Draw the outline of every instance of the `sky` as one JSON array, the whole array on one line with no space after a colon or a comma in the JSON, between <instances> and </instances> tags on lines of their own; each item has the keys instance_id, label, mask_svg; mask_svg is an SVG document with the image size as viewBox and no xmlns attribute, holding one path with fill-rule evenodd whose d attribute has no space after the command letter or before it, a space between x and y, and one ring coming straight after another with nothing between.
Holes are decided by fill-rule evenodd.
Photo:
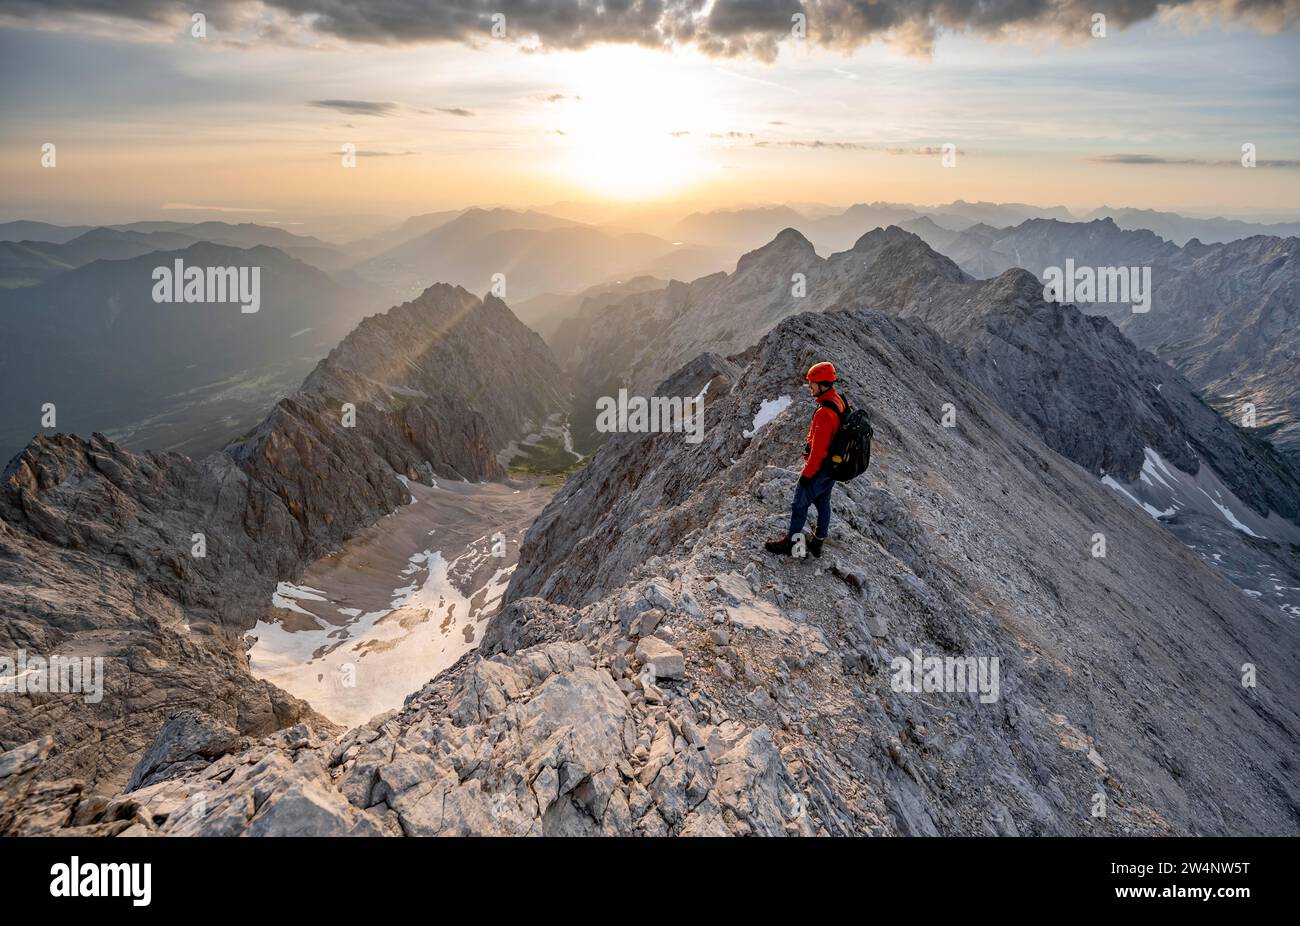
<instances>
[{"instance_id":1,"label":"sky","mask_svg":"<svg viewBox=\"0 0 1300 926\"><path fill-rule=\"evenodd\" d=\"M188 12L172 5L122 2L120 15L101 14L96 3L61 2L0 5L0 218L95 223L157 218L287 222L325 214L405 215L477 205L533 206L569 201L622 205L657 203L692 210L770 203L947 202L956 199L1064 205L1079 213L1103 205L1281 218L1300 218L1300 47L1295 0L1255 0L1276 14L1262 22L1230 14L1238 0L1123 23L1126 13L1112 14L1104 38L1065 0L972 4L943 0L914 4L940 9L918 22L905 9L884 29L857 20L817 29L820 6L810 5L806 40L789 35L787 0L731 0L735 14L711 0L713 20L609 22L607 11L650 0L613 0L593 12L584 0L554 1L555 15L495 38L474 0L424 6L417 0L344 4L227 2L209 9L205 36L194 37ZM1036 7L1050 12L1026 23L961 19L967 8ZM1256 167L1241 166L1243 144L1255 145ZM45 143L55 144L56 166L41 166ZM344 145L356 147L356 167L344 167ZM852 0L821 0L832 13Z\"/></svg>"}]
</instances>

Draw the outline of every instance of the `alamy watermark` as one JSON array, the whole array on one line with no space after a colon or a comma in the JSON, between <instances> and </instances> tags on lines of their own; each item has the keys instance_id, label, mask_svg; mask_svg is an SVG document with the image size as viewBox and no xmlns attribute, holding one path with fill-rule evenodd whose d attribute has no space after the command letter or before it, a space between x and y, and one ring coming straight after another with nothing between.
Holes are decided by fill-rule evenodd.
<instances>
[{"instance_id":1,"label":"alamy watermark","mask_svg":"<svg viewBox=\"0 0 1300 926\"><path fill-rule=\"evenodd\" d=\"M922 656L921 650L913 649L909 656L899 656L891 660L892 673L890 683L891 689L897 693L978 693L980 702L988 704L997 701L1000 696L1000 661L998 657Z\"/></svg>"},{"instance_id":2,"label":"alamy watermark","mask_svg":"<svg viewBox=\"0 0 1300 926\"><path fill-rule=\"evenodd\" d=\"M603 396L596 400L597 415L595 425L599 433L685 433L687 443L700 443L703 438L704 418L703 413L704 393L691 398L660 396L629 396L627 389L620 389L617 397Z\"/></svg>"},{"instance_id":3,"label":"alamy watermark","mask_svg":"<svg viewBox=\"0 0 1300 926\"><path fill-rule=\"evenodd\" d=\"M235 266L215 267L184 266L182 259L176 258L173 267L160 266L153 269L152 278L155 282L152 292L153 301L157 303L239 303L243 314L257 313L260 308L260 267Z\"/></svg>"},{"instance_id":4,"label":"alamy watermark","mask_svg":"<svg viewBox=\"0 0 1300 926\"><path fill-rule=\"evenodd\" d=\"M49 891L52 897L68 898L87 897L129 897L135 907L149 906L151 899L151 863L131 863L83 862L74 854L67 863L57 863L50 868L51 881Z\"/></svg>"},{"instance_id":5,"label":"alamy watermark","mask_svg":"<svg viewBox=\"0 0 1300 926\"><path fill-rule=\"evenodd\" d=\"M1043 295L1044 301L1068 303L1131 303L1133 313L1142 314L1151 310L1151 267L1077 267L1072 259L1067 259L1064 269L1054 266L1045 269Z\"/></svg>"},{"instance_id":6,"label":"alamy watermark","mask_svg":"<svg viewBox=\"0 0 1300 926\"><path fill-rule=\"evenodd\" d=\"M104 697L104 657L97 657L51 655L48 659L38 655L30 655L24 650L19 650L16 656L0 655L0 694L22 694L45 693L54 694L81 693L85 703L98 704Z\"/></svg>"}]
</instances>

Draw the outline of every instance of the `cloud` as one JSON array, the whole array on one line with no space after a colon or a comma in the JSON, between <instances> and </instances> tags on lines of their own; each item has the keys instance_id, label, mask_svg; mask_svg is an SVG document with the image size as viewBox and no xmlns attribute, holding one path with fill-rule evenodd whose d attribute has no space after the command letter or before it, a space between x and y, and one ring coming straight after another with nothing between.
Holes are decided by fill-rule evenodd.
<instances>
[{"instance_id":1,"label":"cloud","mask_svg":"<svg viewBox=\"0 0 1300 926\"><path fill-rule=\"evenodd\" d=\"M401 157L413 155L417 153L413 151L397 151L393 152L373 150L359 150L354 153L359 157ZM331 151L330 156L338 158L338 151Z\"/></svg>"},{"instance_id":2,"label":"cloud","mask_svg":"<svg viewBox=\"0 0 1300 926\"><path fill-rule=\"evenodd\" d=\"M1121 153L1088 157L1083 160L1098 163L1128 165L1180 165L1210 167L1242 167L1240 159L1213 159L1174 157L1155 155ZM1291 168L1300 168L1300 160L1290 159L1280 159L1268 160L1260 159L1256 161L1256 167Z\"/></svg>"},{"instance_id":3,"label":"cloud","mask_svg":"<svg viewBox=\"0 0 1300 926\"><path fill-rule=\"evenodd\" d=\"M879 146L862 143L852 142L822 141L824 140L812 140L760 141L755 142L755 147L773 147L848 150L881 150Z\"/></svg>"},{"instance_id":4,"label":"cloud","mask_svg":"<svg viewBox=\"0 0 1300 926\"><path fill-rule=\"evenodd\" d=\"M1088 157L1084 159L1092 162L1103 163L1141 165L1200 164L1210 163L1187 158L1176 158L1161 156L1138 154L1111 154Z\"/></svg>"},{"instance_id":5,"label":"cloud","mask_svg":"<svg viewBox=\"0 0 1300 926\"><path fill-rule=\"evenodd\" d=\"M887 153L893 155L936 156L946 154L942 146L927 145L910 148L888 147L881 149ZM954 154L969 155L967 150L954 148Z\"/></svg>"},{"instance_id":6,"label":"cloud","mask_svg":"<svg viewBox=\"0 0 1300 926\"><path fill-rule=\"evenodd\" d=\"M258 37L285 43L287 29L359 43L408 44L449 41L477 45L499 40L541 49L580 49L599 43L619 43L661 48L691 45L712 56L774 59L781 42L791 40L794 14L806 16L807 42L847 50L879 39L927 55L939 34L969 32L992 38L1029 31L1087 39L1097 0L715 0L711 5L699 0L419 0L214 0L205 7L210 28L219 33L227 23L256 30L258 21L268 23ZM1108 29L1120 29L1161 15L1239 22L1272 32L1300 24L1300 0L1112 0L1105 7ZM148 25L188 23L188 15L169 0L116 0L110 7L101 0L7 0L2 16L4 21L36 21L55 29L76 13L101 21L106 15Z\"/></svg>"},{"instance_id":7,"label":"cloud","mask_svg":"<svg viewBox=\"0 0 1300 926\"><path fill-rule=\"evenodd\" d=\"M333 99L309 101L308 105L350 114L384 117L396 114L404 108L401 104L390 101L376 101ZM470 110L458 107L439 107L434 109L417 109L413 111L429 115L440 113L448 114L460 117L472 117L476 114Z\"/></svg>"},{"instance_id":8,"label":"cloud","mask_svg":"<svg viewBox=\"0 0 1300 926\"><path fill-rule=\"evenodd\" d=\"M762 140L754 142L754 147L841 150L873 151L896 155L935 156L945 154L942 146L923 146L908 148L886 146L859 142L839 141L828 141L817 139L810 140ZM968 153L959 149L956 153L963 154Z\"/></svg>"},{"instance_id":9,"label":"cloud","mask_svg":"<svg viewBox=\"0 0 1300 926\"><path fill-rule=\"evenodd\" d=\"M330 109L351 114L362 115L385 116L393 114L399 108L397 103L385 101L371 101L331 99L310 101L308 105Z\"/></svg>"}]
</instances>

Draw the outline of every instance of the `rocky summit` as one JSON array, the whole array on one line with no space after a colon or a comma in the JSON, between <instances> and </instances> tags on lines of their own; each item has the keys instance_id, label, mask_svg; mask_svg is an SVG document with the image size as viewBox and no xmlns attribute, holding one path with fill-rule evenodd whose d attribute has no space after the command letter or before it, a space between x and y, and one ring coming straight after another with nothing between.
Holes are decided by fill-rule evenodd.
<instances>
[{"instance_id":1,"label":"rocky summit","mask_svg":"<svg viewBox=\"0 0 1300 926\"><path fill-rule=\"evenodd\" d=\"M51 782L41 772L49 744L38 740L0 756L1 824L16 832L261 835L606 834L650 835L989 834L993 835L1300 833L1293 744L1300 736L1300 688L1293 671L1300 647L1294 623L1244 595L1141 510L1056 450L971 378L960 352L922 323L865 310L790 316L740 355L701 354L656 387L661 394L707 394L705 440L695 445L679 434L615 435L559 492L527 534L505 601L480 647L408 697L403 707L338 736L304 722L262 737L189 712L171 715L118 793L88 797L76 781ZM821 558L780 558L761 552L761 539L783 531L810 404L799 381L808 364L833 352L846 395L871 411L877 438L870 471L835 490L836 519ZM958 398L956 417L945 424L944 404ZM768 421L759 409L788 397ZM953 667L970 659L964 686Z\"/></svg>"}]
</instances>

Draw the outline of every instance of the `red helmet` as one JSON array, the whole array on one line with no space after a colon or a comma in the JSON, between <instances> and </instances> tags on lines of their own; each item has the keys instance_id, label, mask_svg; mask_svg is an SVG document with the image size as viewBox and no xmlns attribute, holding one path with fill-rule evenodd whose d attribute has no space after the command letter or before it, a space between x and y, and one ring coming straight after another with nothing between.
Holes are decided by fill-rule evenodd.
<instances>
[{"instance_id":1,"label":"red helmet","mask_svg":"<svg viewBox=\"0 0 1300 926\"><path fill-rule=\"evenodd\" d=\"M836 371L834 365L829 362L819 362L810 367L806 375L806 381L816 383L832 383L836 382Z\"/></svg>"}]
</instances>

